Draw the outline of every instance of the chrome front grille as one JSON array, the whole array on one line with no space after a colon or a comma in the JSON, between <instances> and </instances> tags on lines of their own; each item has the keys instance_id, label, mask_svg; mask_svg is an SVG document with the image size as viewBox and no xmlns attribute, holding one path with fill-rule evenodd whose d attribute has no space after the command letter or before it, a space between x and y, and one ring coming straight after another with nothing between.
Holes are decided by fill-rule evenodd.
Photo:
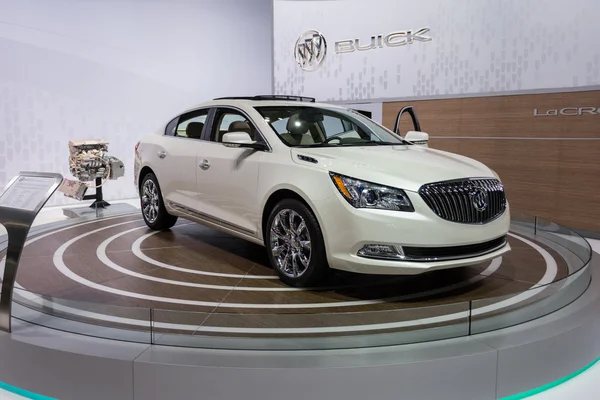
<instances>
[{"instance_id":1,"label":"chrome front grille","mask_svg":"<svg viewBox=\"0 0 600 400\"><path fill-rule=\"evenodd\" d=\"M496 179L464 179L426 184L419 189L419 194L436 215L446 220L459 223L480 224L486 223L503 214L506 208L506 199L503 184Z\"/></svg>"}]
</instances>

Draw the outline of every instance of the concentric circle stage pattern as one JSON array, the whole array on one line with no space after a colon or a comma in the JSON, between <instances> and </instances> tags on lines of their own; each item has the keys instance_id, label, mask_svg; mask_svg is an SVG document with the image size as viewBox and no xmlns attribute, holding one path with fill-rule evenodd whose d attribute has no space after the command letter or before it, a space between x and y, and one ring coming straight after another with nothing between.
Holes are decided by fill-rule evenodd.
<instances>
[{"instance_id":1,"label":"concentric circle stage pattern","mask_svg":"<svg viewBox=\"0 0 600 400\"><path fill-rule=\"evenodd\" d=\"M137 213L73 222L31 236L24 251L17 278L16 303L62 320L38 319L37 323L74 332L135 341L188 346L271 348L321 348L367 346L408 343L469 335L509 326L539 317L562 307L581 295L589 282L589 274L583 274L589 252L584 240L571 232L554 224L527 217L513 223L509 238L512 250L504 256L484 264L406 277L337 273L327 287L293 288L281 283L270 268L263 248L194 223L180 222L171 231L151 232ZM267 342L239 343L238 338L270 338ZM275 341L292 337L308 341Z\"/></svg>"},{"instance_id":2,"label":"concentric circle stage pattern","mask_svg":"<svg viewBox=\"0 0 600 400\"><path fill-rule=\"evenodd\" d=\"M63 399L194 399L200 392L204 398L278 398L283 391L290 400L309 398L347 399L377 397L383 399L398 398L399 390L410 399L453 398L495 399L525 391L559 379L583 367L596 358L600 303L600 281L591 277L594 266L590 244L571 230L534 217L513 215L509 239L512 251L488 263L413 276L368 276L338 272L325 287L297 289L283 285L269 268L264 248L184 220L169 231L153 232L147 228L138 213L77 218L32 229L19 268L13 304L13 333L0 333L0 374L14 385ZM6 237L0 239L0 250L6 246Z\"/></svg>"}]
</instances>

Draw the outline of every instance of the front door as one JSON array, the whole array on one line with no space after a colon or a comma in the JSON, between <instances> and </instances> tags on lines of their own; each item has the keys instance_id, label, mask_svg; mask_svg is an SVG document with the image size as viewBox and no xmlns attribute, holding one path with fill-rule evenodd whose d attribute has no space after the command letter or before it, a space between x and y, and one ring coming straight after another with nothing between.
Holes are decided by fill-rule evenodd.
<instances>
[{"instance_id":1,"label":"front door","mask_svg":"<svg viewBox=\"0 0 600 400\"><path fill-rule=\"evenodd\" d=\"M257 234L261 218L258 203L257 193L259 166L265 152L248 149L227 147L222 144L223 134L230 132L247 132L255 141L260 135L248 116L235 108L218 108L215 112L210 132L210 141L205 142L198 156L198 172L197 176L199 199L199 211L225 226L252 236Z\"/></svg>"}]
</instances>

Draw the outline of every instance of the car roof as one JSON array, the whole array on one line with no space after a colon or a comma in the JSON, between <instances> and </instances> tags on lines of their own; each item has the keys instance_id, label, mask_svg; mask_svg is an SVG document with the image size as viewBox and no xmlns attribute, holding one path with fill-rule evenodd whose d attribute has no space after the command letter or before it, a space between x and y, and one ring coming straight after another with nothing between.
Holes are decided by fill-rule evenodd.
<instances>
[{"instance_id":1,"label":"car roof","mask_svg":"<svg viewBox=\"0 0 600 400\"><path fill-rule=\"evenodd\" d=\"M275 100L260 100L236 98L224 98L220 99L217 99L200 103L186 111L192 111L200 108L222 106L237 106L242 108L247 107L254 107L265 106L269 107L278 106L288 106L292 107L296 106L309 107L317 107L335 109L346 109L343 107L328 103L321 103L305 101Z\"/></svg>"}]
</instances>

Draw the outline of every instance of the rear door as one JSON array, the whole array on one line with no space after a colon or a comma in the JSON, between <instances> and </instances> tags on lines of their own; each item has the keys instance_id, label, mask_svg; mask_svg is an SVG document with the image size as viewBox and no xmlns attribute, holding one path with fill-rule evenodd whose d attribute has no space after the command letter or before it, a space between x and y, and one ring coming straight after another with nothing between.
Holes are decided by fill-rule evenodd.
<instances>
[{"instance_id":1,"label":"rear door","mask_svg":"<svg viewBox=\"0 0 600 400\"><path fill-rule=\"evenodd\" d=\"M156 173L164 199L172 206L195 211L198 207L197 176L197 156L203 143L201 139L209 113L210 108L206 108L193 111L182 115L168 126L165 136L157 143L155 159L151 164Z\"/></svg>"}]
</instances>

